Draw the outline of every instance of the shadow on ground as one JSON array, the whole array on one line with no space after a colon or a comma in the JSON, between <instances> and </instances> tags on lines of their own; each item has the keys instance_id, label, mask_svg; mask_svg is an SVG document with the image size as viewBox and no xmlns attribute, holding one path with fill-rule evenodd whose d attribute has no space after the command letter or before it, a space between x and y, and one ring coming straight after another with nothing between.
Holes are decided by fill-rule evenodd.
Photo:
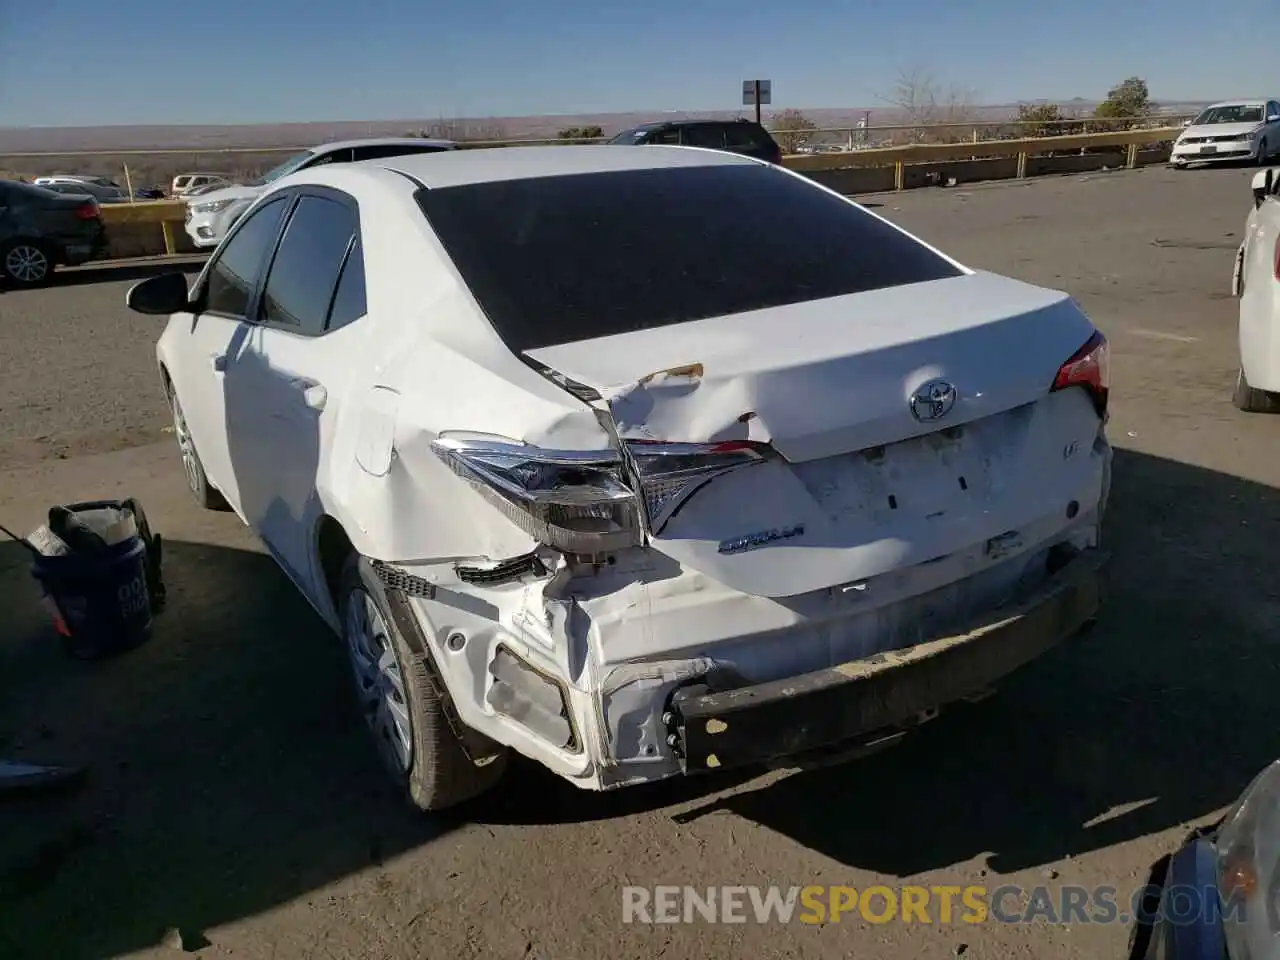
<instances>
[{"instance_id":1,"label":"shadow on ground","mask_svg":"<svg viewBox=\"0 0 1280 960\"><path fill-rule=\"evenodd\" d=\"M73 958L116 955L156 943L165 929L178 926L196 944L205 930L276 906L446 834L457 821L411 815L383 781L351 703L341 650L275 566L262 554L174 542L165 561L171 601L152 643L113 662L86 666L62 659L41 611L20 549L0 544L0 601L10 614L0 657L0 756L86 764L91 778L74 794L0 804L0 844L0 956ZM720 777L599 795L586 794L528 765L515 764L506 787L465 812L480 823L535 825L605 819L681 805L670 838L679 843L680 822L724 807L843 863L905 876L986 853L994 870L1005 872L1120 842L1204 817L1231 801L1261 767L1280 754L1280 732L1273 721L1277 666L1274 625L1280 608L1272 568L1280 495L1268 487L1145 455L1118 453L1108 533L1114 555L1113 590L1103 621L1092 635L1030 667L994 699L937 720L891 752L708 801L708 793L739 784Z\"/></svg>"},{"instance_id":2,"label":"shadow on ground","mask_svg":"<svg viewBox=\"0 0 1280 960\"><path fill-rule=\"evenodd\" d=\"M343 651L272 561L260 553L167 541L165 567L170 601L149 644L111 662L83 664L64 658L39 603L24 550L9 542L0 545L0 602L8 620L0 644L0 757L83 765L89 770L85 784L69 794L0 800L0 957L113 957L157 942L167 928L178 927L192 945L211 925L254 914L433 839L451 828L447 821L412 816L383 779L352 705Z\"/></svg>"}]
</instances>

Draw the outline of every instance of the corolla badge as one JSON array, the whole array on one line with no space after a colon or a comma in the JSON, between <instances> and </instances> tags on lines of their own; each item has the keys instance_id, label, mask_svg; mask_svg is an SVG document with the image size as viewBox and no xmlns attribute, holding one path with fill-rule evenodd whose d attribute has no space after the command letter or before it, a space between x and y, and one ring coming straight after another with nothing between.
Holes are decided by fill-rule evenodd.
<instances>
[{"instance_id":1,"label":"corolla badge","mask_svg":"<svg viewBox=\"0 0 1280 960\"><path fill-rule=\"evenodd\" d=\"M733 554L742 552L772 543L804 535L805 529L804 524L796 524L788 527L757 532L723 541L718 544L718 552L722 554Z\"/></svg>"},{"instance_id":2,"label":"corolla badge","mask_svg":"<svg viewBox=\"0 0 1280 960\"><path fill-rule=\"evenodd\" d=\"M910 410L915 419L923 422L937 420L949 413L954 406L958 395L955 386L946 380L936 379L926 382L913 393L909 401Z\"/></svg>"}]
</instances>

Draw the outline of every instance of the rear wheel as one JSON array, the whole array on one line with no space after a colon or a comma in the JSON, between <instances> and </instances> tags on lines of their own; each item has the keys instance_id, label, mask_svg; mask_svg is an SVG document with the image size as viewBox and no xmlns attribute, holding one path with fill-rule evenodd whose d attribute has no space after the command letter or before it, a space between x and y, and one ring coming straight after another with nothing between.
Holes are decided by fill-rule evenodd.
<instances>
[{"instance_id":1,"label":"rear wheel","mask_svg":"<svg viewBox=\"0 0 1280 960\"><path fill-rule=\"evenodd\" d=\"M1241 368L1238 374L1237 384L1233 396L1233 404L1239 409L1245 412L1260 413L1280 413L1280 394L1258 389L1249 385Z\"/></svg>"},{"instance_id":2,"label":"rear wheel","mask_svg":"<svg viewBox=\"0 0 1280 960\"><path fill-rule=\"evenodd\" d=\"M46 245L38 241L26 239L17 239L0 246L0 273L8 278L11 283L19 287L34 288L42 286L49 282L54 270L54 257Z\"/></svg>"},{"instance_id":3,"label":"rear wheel","mask_svg":"<svg viewBox=\"0 0 1280 960\"><path fill-rule=\"evenodd\" d=\"M224 497L209 481L187 425L180 402L171 384L168 389L175 434L182 459L184 472L190 492L200 506L212 510L227 510L229 507Z\"/></svg>"},{"instance_id":4,"label":"rear wheel","mask_svg":"<svg viewBox=\"0 0 1280 960\"><path fill-rule=\"evenodd\" d=\"M451 725L447 692L419 636L411 643L402 633L391 611L385 588L369 560L353 552L344 565L339 591L339 608L343 634L353 672L360 711L372 735L382 764L393 780L404 789L412 805L423 811L438 811L472 799L495 785L504 772L506 755L499 747L480 764L471 760Z\"/></svg>"}]
</instances>

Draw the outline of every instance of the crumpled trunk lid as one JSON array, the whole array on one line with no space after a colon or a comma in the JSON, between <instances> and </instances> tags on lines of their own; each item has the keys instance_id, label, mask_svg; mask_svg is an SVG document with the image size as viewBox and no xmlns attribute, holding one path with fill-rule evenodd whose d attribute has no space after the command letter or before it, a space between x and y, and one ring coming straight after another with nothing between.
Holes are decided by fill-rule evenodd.
<instances>
[{"instance_id":1,"label":"crumpled trunk lid","mask_svg":"<svg viewBox=\"0 0 1280 960\"><path fill-rule=\"evenodd\" d=\"M1101 469L1090 455L1099 427L1096 413L1081 389L1048 394L1057 370L1095 331L1069 296L989 274L974 274L528 351L531 359L600 393L623 439L681 442L757 441L769 443L781 458L714 478L694 494L651 542L656 549L730 586L759 596L787 596L862 579L942 557L1016 530L1046 515L1062 516L1072 499L1089 508L1101 493ZM955 405L934 420L912 414L912 395L937 379L955 386Z\"/></svg>"}]
</instances>

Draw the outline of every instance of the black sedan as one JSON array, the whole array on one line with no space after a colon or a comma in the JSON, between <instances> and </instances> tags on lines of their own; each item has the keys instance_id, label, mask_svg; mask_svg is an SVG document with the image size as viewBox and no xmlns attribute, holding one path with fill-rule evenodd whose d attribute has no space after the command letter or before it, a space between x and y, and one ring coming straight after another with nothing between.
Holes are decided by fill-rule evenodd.
<instances>
[{"instance_id":1,"label":"black sedan","mask_svg":"<svg viewBox=\"0 0 1280 960\"><path fill-rule=\"evenodd\" d=\"M86 195L64 195L38 187L13 181L0 180L0 277L16 287L36 287L47 283L56 267L78 265L101 255L106 249L106 233L98 200Z\"/></svg>"}]
</instances>

